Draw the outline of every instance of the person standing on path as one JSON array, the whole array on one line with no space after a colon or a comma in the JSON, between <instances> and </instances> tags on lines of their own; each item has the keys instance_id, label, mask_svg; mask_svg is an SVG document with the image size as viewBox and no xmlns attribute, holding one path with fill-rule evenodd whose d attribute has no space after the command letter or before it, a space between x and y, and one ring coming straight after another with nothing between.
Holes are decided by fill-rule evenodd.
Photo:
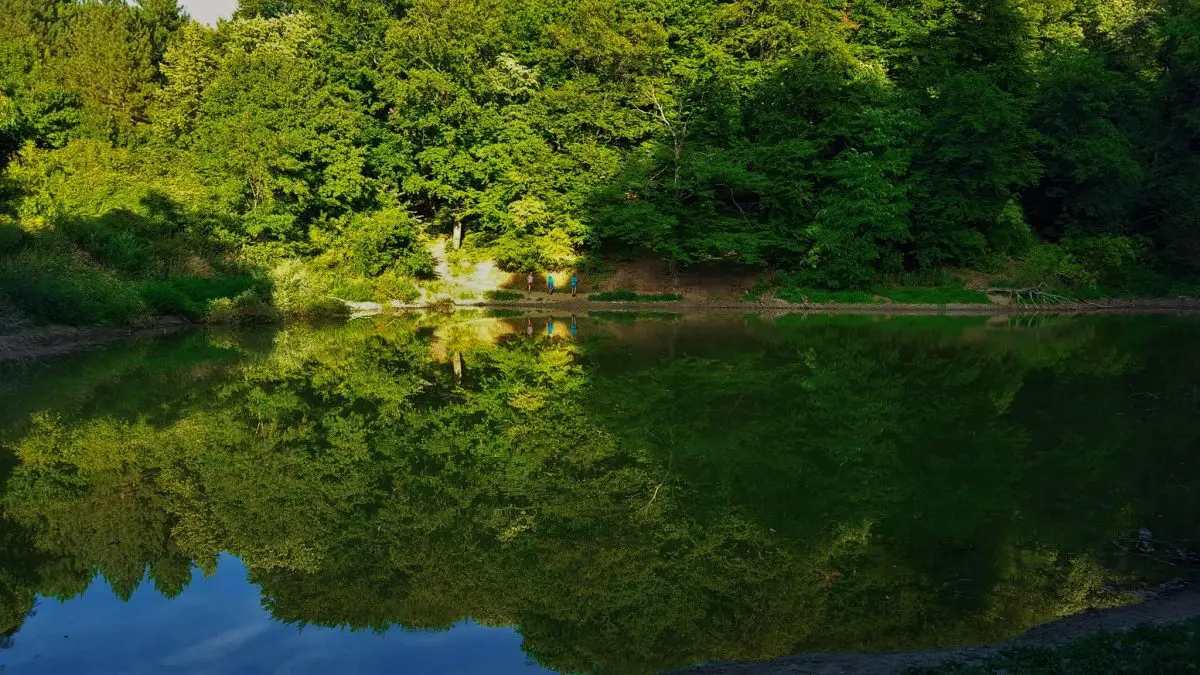
<instances>
[{"instance_id":1,"label":"person standing on path","mask_svg":"<svg viewBox=\"0 0 1200 675\"><path fill-rule=\"evenodd\" d=\"M578 286L579 281L577 273L573 273L570 279L571 294L572 298L576 297Z\"/></svg>"},{"instance_id":2,"label":"person standing on path","mask_svg":"<svg viewBox=\"0 0 1200 675\"><path fill-rule=\"evenodd\" d=\"M552 274L547 275L547 288L548 294L552 296L554 292L554 278Z\"/></svg>"},{"instance_id":3,"label":"person standing on path","mask_svg":"<svg viewBox=\"0 0 1200 675\"><path fill-rule=\"evenodd\" d=\"M530 271L527 275L527 293L532 293L532 288L534 284L534 274Z\"/></svg>"}]
</instances>

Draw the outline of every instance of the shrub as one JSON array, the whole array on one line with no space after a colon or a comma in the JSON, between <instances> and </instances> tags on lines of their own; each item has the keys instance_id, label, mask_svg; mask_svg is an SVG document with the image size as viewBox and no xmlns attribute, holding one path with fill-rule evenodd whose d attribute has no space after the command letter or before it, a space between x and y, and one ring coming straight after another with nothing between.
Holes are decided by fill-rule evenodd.
<instances>
[{"instance_id":1,"label":"shrub","mask_svg":"<svg viewBox=\"0 0 1200 675\"><path fill-rule=\"evenodd\" d=\"M262 296L270 292L270 284L264 279L247 275L234 276L204 277L185 276L173 277L168 281L194 301L201 303L224 297L235 297L251 289Z\"/></svg>"},{"instance_id":2,"label":"shrub","mask_svg":"<svg viewBox=\"0 0 1200 675\"><path fill-rule=\"evenodd\" d=\"M344 227L337 247L341 249L349 267L363 276L374 277L391 268L411 276L425 278L434 274L435 262L420 237L420 223L414 216L401 209L389 209L368 214L357 215Z\"/></svg>"},{"instance_id":3,"label":"shrub","mask_svg":"<svg viewBox=\"0 0 1200 675\"><path fill-rule=\"evenodd\" d=\"M205 315L211 302L223 298L233 298L249 292L261 297L267 294L270 286L263 281L249 276L206 278L196 277L173 277L164 281L154 281L138 284L138 291L151 311L158 314L186 316L190 318L199 318Z\"/></svg>"},{"instance_id":4,"label":"shrub","mask_svg":"<svg viewBox=\"0 0 1200 675\"><path fill-rule=\"evenodd\" d=\"M145 282L138 285L138 293L146 303L151 312L157 314L186 316L197 319L201 314L201 308L186 294L169 282Z\"/></svg>"},{"instance_id":5,"label":"shrub","mask_svg":"<svg viewBox=\"0 0 1200 675\"><path fill-rule=\"evenodd\" d=\"M268 323L278 319L278 314L258 291L250 289L232 298L226 297L215 299L210 304L205 319L209 324L242 323Z\"/></svg>"},{"instance_id":6,"label":"shrub","mask_svg":"<svg viewBox=\"0 0 1200 675\"><path fill-rule=\"evenodd\" d=\"M366 302L375 299L375 284L370 280L359 277L351 278L338 278L331 282L328 291L329 295L340 299L358 302Z\"/></svg>"},{"instance_id":7,"label":"shrub","mask_svg":"<svg viewBox=\"0 0 1200 675\"><path fill-rule=\"evenodd\" d=\"M392 270L385 273L374 280L374 296L376 300L383 302L394 300L406 303L412 303L420 298L420 290L412 279L396 270Z\"/></svg>"},{"instance_id":8,"label":"shrub","mask_svg":"<svg viewBox=\"0 0 1200 675\"><path fill-rule=\"evenodd\" d=\"M1145 276L1148 243L1142 238L1106 235L1094 237L1070 237L1057 244L1043 244L1033 247L1025 258L1015 280L1022 286L1033 286L1041 284L1078 290L1108 287L1120 291L1131 290L1138 278Z\"/></svg>"},{"instance_id":9,"label":"shrub","mask_svg":"<svg viewBox=\"0 0 1200 675\"><path fill-rule=\"evenodd\" d=\"M0 262L0 285L9 297L24 313L37 322L76 325L125 323L147 312L147 306L134 285L102 269L91 267L58 252L25 250Z\"/></svg>"},{"instance_id":10,"label":"shrub","mask_svg":"<svg viewBox=\"0 0 1200 675\"><path fill-rule=\"evenodd\" d=\"M329 282L314 273L298 260L289 260L275 267L270 274L272 285L272 298L275 308L284 315L293 316L305 316L342 315L348 312L345 304L330 296Z\"/></svg>"},{"instance_id":11,"label":"shrub","mask_svg":"<svg viewBox=\"0 0 1200 675\"><path fill-rule=\"evenodd\" d=\"M23 237L23 232L19 226L13 221L4 216L0 216L0 254L15 250L21 244Z\"/></svg>"}]
</instances>

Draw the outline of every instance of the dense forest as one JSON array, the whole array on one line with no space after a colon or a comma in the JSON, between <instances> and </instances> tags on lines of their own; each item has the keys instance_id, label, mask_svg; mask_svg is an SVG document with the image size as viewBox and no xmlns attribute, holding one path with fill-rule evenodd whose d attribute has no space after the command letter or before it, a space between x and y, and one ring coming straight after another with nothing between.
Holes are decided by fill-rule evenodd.
<instances>
[{"instance_id":1,"label":"dense forest","mask_svg":"<svg viewBox=\"0 0 1200 675\"><path fill-rule=\"evenodd\" d=\"M0 411L0 636L17 633L38 598L76 598L100 577L123 599L145 584L172 598L190 582L194 565L210 573L225 550L241 557L274 618L298 625L443 629L466 617L491 625L518 625L527 654L563 672L648 673L704 660L763 659L800 651L888 650L1003 640L1053 618L1130 600L1122 591L1185 574L1181 567L1134 547L1139 528L1193 551L1200 504L1197 476L1194 322L1170 318L988 323L986 318L789 317L774 323L692 320L622 323L581 318L576 340L562 330L525 337L526 320L474 320L407 316L321 328L299 323L284 330L188 332L168 341L132 343L10 373Z\"/></svg>"},{"instance_id":2,"label":"dense forest","mask_svg":"<svg viewBox=\"0 0 1200 675\"><path fill-rule=\"evenodd\" d=\"M329 295L403 297L432 273L431 238L452 237L464 256L494 260L507 271L586 268L600 256L654 253L677 267L712 262L771 271L775 282L850 289L885 278L917 284L950 267L1008 272L1015 263L1025 280L1134 293L1172 293L1172 279L1195 278L1200 259L1200 2L1183 0L245 0L233 19L211 28L187 19L174 0L0 0L0 314L74 323L121 321L145 312L254 311L260 302L292 313L318 310Z\"/></svg>"}]
</instances>

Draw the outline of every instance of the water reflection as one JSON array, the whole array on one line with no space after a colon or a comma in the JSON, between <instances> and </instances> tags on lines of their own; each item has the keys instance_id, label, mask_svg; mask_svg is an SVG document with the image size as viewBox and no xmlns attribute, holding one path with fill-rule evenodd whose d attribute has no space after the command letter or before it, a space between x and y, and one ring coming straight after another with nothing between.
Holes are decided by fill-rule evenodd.
<instances>
[{"instance_id":1,"label":"water reflection","mask_svg":"<svg viewBox=\"0 0 1200 675\"><path fill-rule=\"evenodd\" d=\"M179 596L170 601L150 586L139 587L126 602L118 598L102 580L92 584L86 592L66 604L49 599L40 603L36 614L28 619L15 649L3 656L7 673L145 673L169 671L173 673L285 672L296 675L323 675L336 672L383 673L409 672L427 675L473 673L530 674L549 672L533 663L521 652L521 638L512 628L488 627L466 620L445 631L356 632L312 626L290 626L278 622L261 606L258 589L247 581L247 570L237 558L222 554L216 573L207 579L197 571Z\"/></svg>"},{"instance_id":2,"label":"water reflection","mask_svg":"<svg viewBox=\"0 0 1200 675\"><path fill-rule=\"evenodd\" d=\"M565 671L649 672L705 660L761 659L804 650L900 649L1001 639L1063 614L1130 601L1128 591L1164 578L1163 562L1140 554L1135 541L1142 527L1182 550L1195 550L1194 523L1200 511L1194 455L1200 449L1197 322L1166 318L996 320L960 318L631 316L601 313L584 318L454 316L386 317L339 327L292 327L277 333L211 332L129 345L11 373L0 406L0 436L8 450L0 543L0 632L15 634L17 652L41 617L24 618L39 594L82 616L99 571L115 598L135 600L149 591L165 605L182 607L196 585L193 569L223 573L226 551L244 560L252 589L276 622L370 630L450 628L468 617L486 626L517 626L525 653L547 668Z\"/></svg>"}]
</instances>

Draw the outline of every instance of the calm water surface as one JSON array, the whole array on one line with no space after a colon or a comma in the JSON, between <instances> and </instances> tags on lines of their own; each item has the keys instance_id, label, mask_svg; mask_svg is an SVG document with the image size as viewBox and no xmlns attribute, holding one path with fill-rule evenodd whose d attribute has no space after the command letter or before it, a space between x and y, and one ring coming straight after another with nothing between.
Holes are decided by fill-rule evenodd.
<instances>
[{"instance_id":1,"label":"calm water surface","mask_svg":"<svg viewBox=\"0 0 1200 675\"><path fill-rule=\"evenodd\" d=\"M1177 552L1200 549L1200 320L1168 317L1025 318L621 315L492 317L461 314L360 319L343 326L198 331L0 369L0 663L10 673L420 673L653 672L710 660L757 660L806 651L910 649L1001 640L1060 616L1131 602L1138 590L1181 575Z\"/></svg>"}]
</instances>

